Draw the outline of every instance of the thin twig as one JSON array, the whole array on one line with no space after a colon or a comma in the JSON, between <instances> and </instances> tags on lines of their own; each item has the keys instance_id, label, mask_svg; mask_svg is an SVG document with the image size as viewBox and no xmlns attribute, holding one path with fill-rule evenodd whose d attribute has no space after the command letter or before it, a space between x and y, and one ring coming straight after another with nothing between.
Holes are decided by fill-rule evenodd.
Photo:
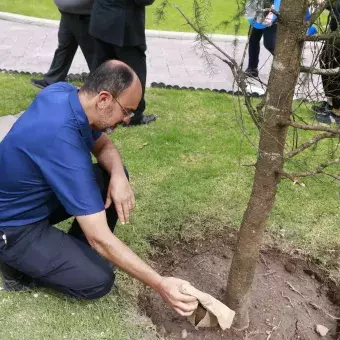
<instances>
[{"instance_id":1,"label":"thin twig","mask_svg":"<svg viewBox=\"0 0 340 340\"><path fill-rule=\"evenodd\" d=\"M305 299L306 299L306 297L292 285L289 281L285 281L285 282L292 291L293 291Z\"/></svg>"},{"instance_id":2,"label":"thin twig","mask_svg":"<svg viewBox=\"0 0 340 340\"><path fill-rule=\"evenodd\" d=\"M246 167L256 167L256 163L252 164L241 164L241 166Z\"/></svg>"},{"instance_id":3,"label":"thin twig","mask_svg":"<svg viewBox=\"0 0 340 340\"><path fill-rule=\"evenodd\" d=\"M230 56L212 41L207 35L200 32L196 27L189 19L179 7L175 4L174 7L177 9L194 31L198 33L203 39L207 41L213 46L222 54L231 62L237 67L238 65L235 59Z\"/></svg>"},{"instance_id":4,"label":"thin twig","mask_svg":"<svg viewBox=\"0 0 340 340\"><path fill-rule=\"evenodd\" d=\"M301 152L312 146L317 143L323 139L328 138L332 138L336 137L336 135L328 132L325 132L314 137L310 140L301 145L297 148L289 152L285 155L285 159L289 159L292 158Z\"/></svg>"},{"instance_id":5,"label":"thin twig","mask_svg":"<svg viewBox=\"0 0 340 340\"><path fill-rule=\"evenodd\" d=\"M300 71L301 73L305 73L317 75L324 75L328 76L335 75L339 75L340 73L340 67L336 68L328 69L324 69L316 68L312 67L300 66Z\"/></svg>"},{"instance_id":6,"label":"thin twig","mask_svg":"<svg viewBox=\"0 0 340 340\"><path fill-rule=\"evenodd\" d=\"M291 298L288 296L283 294L285 293L281 292L282 297L287 299L290 303L293 308L295 308Z\"/></svg>"},{"instance_id":7,"label":"thin twig","mask_svg":"<svg viewBox=\"0 0 340 340\"><path fill-rule=\"evenodd\" d=\"M340 181L340 176L339 176L325 172L323 172L323 174L331 177L335 179Z\"/></svg>"},{"instance_id":8,"label":"thin twig","mask_svg":"<svg viewBox=\"0 0 340 340\"><path fill-rule=\"evenodd\" d=\"M290 121L286 123L292 127L305 130L318 131L322 131L329 132L335 134L340 135L340 128L332 128L320 125L315 125L301 124Z\"/></svg>"},{"instance_id":9,"label":"thin twig","mask_svg":"<svg viewBox=\"0 0 340 340\"><path fill-rule=\"evenodd\" d=\"M227 64L230 68L233 74L235 82L236 82L242 93L245 99L245 104L250 115L256 127L260 130L260 124L256 114L256 111L253 107L249 96L247 92L247 88L245 82L245 73L238 66L236 67L230 62L228 60L224 59L219 56L215 54L214 53L215 56Z\"/></svg>"},{"instance_id":10,"label":"thin twig","mask_svg":"<svg viewBox=\"0 0 340 340\"><path fill-rule=\"evenodd\" d=\"M198 34L201 40L205 40L224 56L227 59L223 59L218 56L221 60L228 64L234 76L234 78L241 90L245 98L245 103L252 119L257 128L260 129L260 125L256 116L256 111L252 106L250 101L249 96L247 96L246 86L244 81L245 77L245 74L234 58L233 58L218 46L205 34L198 29L189 19L179 7L175 4L174 6L184 18L189 26Z\"/></svg>"},{"instance_id":11,"label":"thin twig","mask_svg":"<svg viewBox=\"0 0 340 340\"><path fill-rule=\"evenodd\" d=\"M272 335L275 330L279 329L279 328L281 324L281 320L280 322L277 326L273 326L273 327L266 340L269 340L270 339Z\"/></svg>"},{"instance_id":12,"label":"thin twig","mask_svg":"<svg viewBox=\"0 0 340 340\"><path fill-rule=\"evenodd\" d=\"M340 320L340 317L337 317L329 313L323 308L322 307L315 304L311 302L308 303L314 308L322 311L328 316L334 320Z\"/></svg>"},{"instance_id":13,"label":"thin twig","mask_svg":"<svg viewBox=\"0 0 340 340\"><path fill-rule=\"evenodd\" d=\"M275 274L277 272L274 270L272 271L271 271L262 275L265 277Z\"/></svg>"},{"instance_id":14,"label":"thin twig","mask_svg":"<svg viewBox=\"0 0 340 340\"><path fill-rule=\"evenodd\" d=\"M309 310L305 302L303 301L298 302L303 305L305 308L310 318L311 318L311 315Z\"/></svg>"},{"instance_id":15,"label":"thin twig","mask_svg":"<svg viewBox=\"0 0 340 340\"><path fill-rule=\"evenodd\" d=\"M202 260L195 264L194 267L194 268L206 260L207 259L202 259Z\"/></svg>"},{"instance_id":16,"label":"thin twig","mask_svg":"<svg viewBox=\"0 0 340 340\"><path fill-rule=\"evenodd\" d=\"M294 175L289 173L282 171L279 173L281 177L286 178L292 181L294 183L292 184L297 184L303 186L305 186L305 184L301 182L300 182L298 177L292 176Z\"/></svg>"},{"instance_id":17,"label":"thin twig","mask_svg":"<svg viewBox=\"0 0 340 340\"><path fill-rule=\"evenodd\" d=\"M340 38L338 31L330 33L329 33L317 35L305 36L305 32L303 38L304 41L314 41L312 42L321 41L325 41L334 39L335 40L339 40Z\"/></svg>"},{"instance_id":18,"label":"thin twig","mask_svg":"<svg viewBox=\"0 0 340 340\"><path fill-rule=\"evenodd\" d=\"M269 271L270 270L272 269L268 266L268 265L265 259L263 254L260 252L260 256L262 261Z\"/></svg>"},{"instance_id":19,"label":"thin twig","mask_svg":"<svg viewBox=\"0 0 340 340\"><path fill-rule=\"evenodd\" d=\"M324 1L320 6L316 8L314 12L311 16L307 25L309 26L315 23L316 21L317 20L328 5L332 5L337 0L326 0L328 1Z\"/></svg>"},{"instance_id":20,"label":"thin twig","mask_svg":"<svg viewBox=\"0 0 340 340\"><path fill-rule=\"evenodd\" d=\"M320 174L324 174L332 177L337 180L340 180L340 176L335 175L328 173L325 172L324 169L332 165L339 164L340 162L340 158L336 158L336 159L329 160L326 162L321 164L314 170L298 173L292 173L280 172L281 176L288 178L294 181L294 183L298 183L298 179L302 177L307 177L314 176Z\"/></svg>"}]
</instances>

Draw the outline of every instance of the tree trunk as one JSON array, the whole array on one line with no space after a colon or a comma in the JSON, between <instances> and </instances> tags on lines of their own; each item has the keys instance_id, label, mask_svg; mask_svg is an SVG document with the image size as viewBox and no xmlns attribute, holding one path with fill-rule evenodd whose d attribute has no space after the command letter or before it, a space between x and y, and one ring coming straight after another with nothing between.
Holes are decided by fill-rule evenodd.
<instances>
[{"instance_id":1,"label":"tree trunk","mask_svg":"<svg viewBox=\"0 0 340 340\"><path fill-rule=\"evenodd\" d=\"M238 241L232 262L227 287L226 304L236 311L236 317L233 325L235 329L246 329L249 325L249 317L248 310L251 288L259 255L259 251L266 222L274 204L277 186L280 178L279 174L283 168L284 149L288 127L284 122L289 121L292 108L294 90L299 74L302 49L301 37L304 30L304 19L307 8L307 0L282 0L281 13L282 21L279 25L275 54L268 85L264 119L260 132L260 138L258 155L252 191L248 206L244 214L239 233Z\"/></svg>"}]
</instances>

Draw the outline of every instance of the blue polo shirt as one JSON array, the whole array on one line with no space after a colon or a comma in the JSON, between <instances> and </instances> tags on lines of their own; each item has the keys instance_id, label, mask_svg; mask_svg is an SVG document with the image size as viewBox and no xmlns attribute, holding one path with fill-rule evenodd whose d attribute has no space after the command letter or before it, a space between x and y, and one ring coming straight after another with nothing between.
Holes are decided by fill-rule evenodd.
<instances>
[{"instance_id":1,"label":"blue polo shirt","mask_svg":"<svg viewBox=\"0 0 340 340\"><path fill-rule=\"evenodd\" d=\"M67 212L72 215L86 215L96 213L104 210L104 205L99 188L97 185L92 165L91 153L95 141L100 137L101 133L91 130L87 117L78 98L78 90L73 86L66 83L57 83L41 91L33 102L25 112L16 122L10 131L0 144L0 228L22 226L42 220L48 217L60 203L64 206Z\"/></svg>"}]
</instances>

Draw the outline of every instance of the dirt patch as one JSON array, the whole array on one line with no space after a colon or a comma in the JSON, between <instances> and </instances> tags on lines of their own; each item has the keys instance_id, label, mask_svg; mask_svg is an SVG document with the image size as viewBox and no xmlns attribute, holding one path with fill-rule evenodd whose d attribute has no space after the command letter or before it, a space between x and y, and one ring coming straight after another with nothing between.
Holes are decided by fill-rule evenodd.
<instances>
[{"instance_id":1,"label":"dirt patch","mask_svg":"<svg viewBox=\"0 0 340 340\"><path fill-rule=\"evenodd\" d=\"M218 340L222 339L237 340L245 339L268 340L294 340L321 339L315 331L316 325L322 325L328 328L330 332L322 339L335 339L340 340L340 322L335 317L340 317L340 295L335 284L331 284L325 274L320 271L314 264L300 258L295 258L274 249L265 249L261 254L256 273L251 301L250 314L251 324L248 330L244 332L237 332L233 330L205 329L196 330L193 326L166 306L158 295L149 289L145 289L140 296L140 307L152 320L156 324L161 338L170 339L181 339L184 331L184 337L188 340ZM153 242L158 252L152 259L155 263L154 267L164 275L180 277L189 281L197 288L210 294L223 301L228 273L231 262L236 236L232 231L228 235L220 234L212 236L203 240L186 243L180 243L169 248L163 243Z\"/></svg>"}]
</instances>

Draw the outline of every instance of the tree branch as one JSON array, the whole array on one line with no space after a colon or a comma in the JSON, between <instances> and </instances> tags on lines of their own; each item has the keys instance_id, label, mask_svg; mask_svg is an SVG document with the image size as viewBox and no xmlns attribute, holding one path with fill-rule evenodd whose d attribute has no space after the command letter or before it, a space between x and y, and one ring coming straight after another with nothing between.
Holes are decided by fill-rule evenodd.
<instances>
[{"instance_id":1,"label":"tree branch","mask_svg":"<svg viewBox=\"0 0 340 340\"><path fill-rule=\"evenodd\" d=\"M332 165L340 163L340 158L335 158L337 159L330 160L325 163L321 164L314 170L298 173L292 173L280 172L281 176L292 180L296 183L296 181L297 183L299 178L313 176L319 174L324 174L333 178L337 180L340 180L340 176L331 174L326 172L324 172L324 169Z\"/></svg>"},{"instance_id":2,"label":"tree branch","mask_svg":"<svg viewBox=\"0 0 340 340\"><path fill-rule=\"evenodd\" d=\"M207 35L203 33L195 26L178 6L174 4L174 6L180 13L193 30L198 34L200 38L205 40L219 51L222 55L226 57L226 59L222 58L216 54L214 55L227 64L230 68L234 76L236 82L245 98L245 103L249 113L256 127L260 130L260 124L256 116L256 111L253 107L250 100L248 94L247 96L247 91L245 81L246 76L244 72L240 67L234 58L230 56L215 44Z\"/></svg>"},{"instance_id":3,"label":"tree branch","mask_svg":"<svg viewBox=\"0 0 340 340\"><path fill-rule=\"evenodd\" d=\"M248 95L246 86L245 81L245 75L243 71L239 69L236 69L232 63L227 60L222 58L215 54L214 55L229 66L234 76L234 78L240 89L245 99L245 104L250 115L256 127L260 130L260 123L256 113L258 112L253 108L253 107L250 99Z\"/></svg>"},{"instance_id":4,"label":"tree branch","mask_svg":"<svg viewBox=\"0 0 340 340\"><path fill-rule=\"evenodd\" d=\"M335 40L339 40L340 38L340 36L339 31L335 31L335 32L323 34L317 35L307 36L303 35L303 40L306 41L313 41L311 42L320 41L325 41L334 39Z\"/></svg>"},{"instance_id":5,"label":"tree branch","mask_svg":"<svg viewBox=\"0 0 340 340\"><path fill-rule=\"evenodd\" d=\"M312 67L301 66L300 68L300 72L305 73L320 75L332 76L333 75L339 75L340 73L340 67L331 69L320 69Z\"/></svg>"},{"instance_id":6,"label":"tree branch","mask_svg":"<svg viewBox=\"0 0 340 340\"><path fill-rule=\"evenodd\" d=\"M225 52L218 46L205 34L200 32L199 29L194 26L189 19L180 8L176 5L173 6L180 12L180 13L184 18L191 28L199 35L201 39L203 39L207 41L213 46L222 54L237 68L238 68L238 65L235 59L230 56Z\"/></svg>"},{"instance_id":7,"label":"tree branch","mask_svg":"<svg viewBox=\"0 0 340 340\"><path fill-rule=\"evenodd\" d=\"M329 132L333 134L340 135L340 127L336 129L337 128L331 128L326 126L318 125L299 124L291 121L290 120L287 124L292 127L299 129L315 131L322 131Z\"/></svg>"},{"instance_id":8,"label":"tree branch","mask_svg":"<svg viewBox=\"0 0 340 340\"><path fill-rule=\"evenodd\" d=\"M285 159L289 159L292 158L301 152L307 149L317 143L321 140L327 138L332 138L336 137L336 135L329 132L325 132L316 136L310 140L301 145L297 148L289 152L285 155Z\"/></svg>"},{"instance_id":9,"label":"tree branch","mask_svg":"<svg viewBox=\"0 0 340 340\"><path fill-rule=\"evenodd\" d=\"M308 25L309 26L315 23L316 21L317 20L328 5L332 5L336 0L326 0L318 7L316 9L312 15L311 16Z\"/></svg>"}]
</instances>

